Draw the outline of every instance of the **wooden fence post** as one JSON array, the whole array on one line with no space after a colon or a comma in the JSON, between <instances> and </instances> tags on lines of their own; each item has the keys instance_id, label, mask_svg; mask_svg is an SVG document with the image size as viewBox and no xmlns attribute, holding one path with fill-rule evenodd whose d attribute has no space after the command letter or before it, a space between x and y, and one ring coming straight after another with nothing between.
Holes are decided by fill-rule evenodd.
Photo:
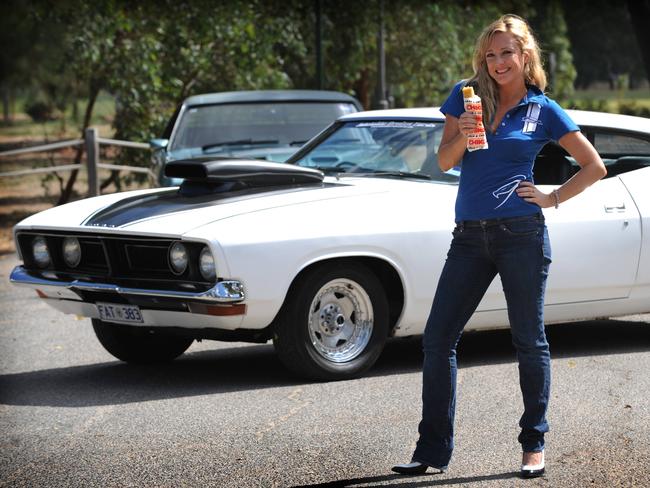
<instances>
[{"instance_id":1,"label":"wooden fence post","mask_svg":"<svg viewBox=\"0 0 650 488\"><path fill-rule=\"evenodd\" d=\"M99 155L99 145L97 133L97 128L87 128L85 131L85 144L87 164L88 192L88 197L97 196L99 192L98 165Z\"/></svg>"}]
</instances>

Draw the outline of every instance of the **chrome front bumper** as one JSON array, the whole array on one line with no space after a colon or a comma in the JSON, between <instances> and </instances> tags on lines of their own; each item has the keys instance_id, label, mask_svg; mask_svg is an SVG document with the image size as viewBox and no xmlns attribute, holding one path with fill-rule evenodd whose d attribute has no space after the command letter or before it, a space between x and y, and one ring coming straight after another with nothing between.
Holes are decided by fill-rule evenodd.
<instances>
[{"instance_id":1,"label":"chrome front bumper","mask_svg":"<svg viewBox=\"0 0 650 488\"><path fill-rule=\"evenodd\" d=\"M114 293L125 297L132 296L142 296L171 299L177 299L184 302L197 302L207 304L228 304L240 302L245 299L243 283L233 280L221 281L209 290L201 292L193 292L123 287L114 284L85 282L80 280L64 281L49 279L33 275L22 266L16 266L10 276L10 282L16 285L39 289L48 295L52 295L62 298L79 298L74 290Z\"/></svg>"}]
</instances>

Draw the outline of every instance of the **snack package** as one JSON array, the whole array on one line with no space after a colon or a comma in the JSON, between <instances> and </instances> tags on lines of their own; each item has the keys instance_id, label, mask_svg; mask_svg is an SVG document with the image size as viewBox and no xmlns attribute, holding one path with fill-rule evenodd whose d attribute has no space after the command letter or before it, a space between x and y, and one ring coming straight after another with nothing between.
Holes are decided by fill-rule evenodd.
<instances>
[{"instance_id":1,"label":"snack package","mask_svg":"<svg viewBox=\"0 0 650 488\"><path fill-rule=\"evenodd\" d=\"M480 97L475 95L473 87L467 86L462 88L465 111L474 115L478 123L478 125L474 133L469 134L467 141L467 151L473 151L488 148L486 134L482 118L482 106Z\"/></svg>"}]
</instances>

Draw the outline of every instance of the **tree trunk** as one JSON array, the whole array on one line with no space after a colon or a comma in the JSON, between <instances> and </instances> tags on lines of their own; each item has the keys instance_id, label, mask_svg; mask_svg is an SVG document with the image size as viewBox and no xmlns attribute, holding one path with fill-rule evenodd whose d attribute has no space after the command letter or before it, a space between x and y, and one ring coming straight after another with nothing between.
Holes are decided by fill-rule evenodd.
<instances>
[{"instance_id":1,"label":"tree trunk","mask_svg":"<svg viewBox=\"0 0 650 488\"><path fill-rule=\"evenodd\" d=\"M356 97L360 102L365 110L369 110L371 107L370 90L370 86L369 73L367 68L364 68L361 72L359 77L353 84L353 88Z\"/></svg>"},{"instance_id":2,"label":"tree trunk","mask_svg":"<svg viewBox=\"0 0 650 488\"><path fill-rule=\"evenodd\" d=\"M10 90L8 86L3 86L2 89L3 116L4 123L8 125L11 123L10 104Z\"/></svg>"},{"instance_id":3,"label":"tree trunk","mask_svg":"<svg viewBox=\"0 0 650 488\"><path fill-rule=\"evenodd\" d=\"M112 170L109 178L103 182L100 186L100 193L105 189L113 182L118 190L120 189L119 174L119 170Z\"/></svg>"},{"instance_id":4,"label":"tree trunk","mask_svg":"<svg viewBox=\"0 0 650 488\"><path fill-rule=\"evenodd\" d=\"M650 24L650 0L627 0L627 6L640 50L641 55L643 60L647 78L650 82L650 30L648 27Z\"/></svg>"},{"instance_id":5,"label":"tree trunk","mask_svg":"<svg viewBox=\"0 0 650 488\"><path fill-rule=\"evenodd\" d=\"M89 125L96 100L100 89L93 83L91 83L89 92L88 101L84 117L83 124L81 131L81 136L83 139L85 132ZM68 202L72 194L72 191L78 175L78 170L73 170L70 174L64 190L61 194L57 204L60 205ZM74 162L76 164L80 165L84 150L84 146L82 145L78 147Z\"/></svg>"}]
</instances>

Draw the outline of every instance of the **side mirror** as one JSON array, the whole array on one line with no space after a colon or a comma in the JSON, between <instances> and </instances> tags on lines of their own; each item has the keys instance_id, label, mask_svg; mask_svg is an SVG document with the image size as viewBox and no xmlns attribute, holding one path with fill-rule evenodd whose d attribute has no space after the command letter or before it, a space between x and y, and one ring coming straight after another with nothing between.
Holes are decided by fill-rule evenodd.
<instances>
[{"instance_id":1,"label":"side mirror","mask_svg":"<svg viewBox=\"0 0 650 488\"><path fill-rule=\"evenodd\" d=\"M149 142L151 149L155 150L159 149L163 149L167 147L169 140L167 139L153 139L149 141Z\"/></svg>"}]
</instances>

